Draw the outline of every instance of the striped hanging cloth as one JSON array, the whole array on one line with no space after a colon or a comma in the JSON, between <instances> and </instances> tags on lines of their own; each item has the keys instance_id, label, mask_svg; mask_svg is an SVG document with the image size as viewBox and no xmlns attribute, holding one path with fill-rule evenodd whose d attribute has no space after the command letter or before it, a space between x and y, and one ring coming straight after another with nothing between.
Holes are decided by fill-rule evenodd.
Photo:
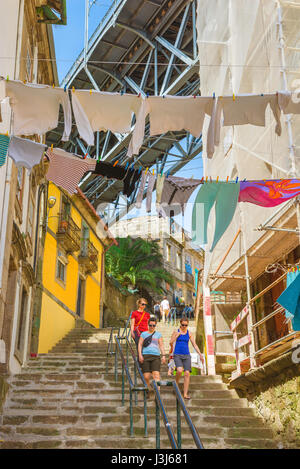
<instances>
[{"instance_id":1,"label":"striped hanging cloth","mask_svg":"<svg viewBox=\"0 0 300 469\"><path fill-rule=\"evenodd\" d=\"M8 146L10 141L10 137L6 135L0 134L0 167L4 165L6 161L7 152L8 150Z\"/></svg>"}]
</instances>

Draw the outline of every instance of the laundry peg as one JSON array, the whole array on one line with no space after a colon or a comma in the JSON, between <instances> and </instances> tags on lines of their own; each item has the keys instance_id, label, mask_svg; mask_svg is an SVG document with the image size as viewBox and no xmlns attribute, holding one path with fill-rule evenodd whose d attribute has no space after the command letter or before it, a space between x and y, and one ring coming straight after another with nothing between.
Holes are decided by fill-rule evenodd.
<instances>
[{"instance_id":1,"label":"laundry peg","mask_svg":"<svg viewBox=\"0 0 300 469\"><path fill-rule=\"evenodd\" d=\"M215 99L215 92L213 92L213 99Z\"/></svg>"},{"instance_id":2,"label":"laundry peg","mask_svg":"<svg viewBox=\"0 0 300 469\"><path fill-rule=\"evenodd\" d=\"M51 151L53 151L53 144L51 144Z\"/></svg>"},{"instance_id":3,"label":"laundry peg","mask_svg":"<svg viewBox=\"0 0 300 469\"><path fill-rule=\"evenodd\" d=\"M152 173L154 177L154 168L152 172Z\"/></svg>"},{"instance_id":4,"label":"laundry peg","mask_svg":"<svg viewBox=\"0 0 300 469\"><path fill-rule=\"evenodd\" d=\"M145 172L145 176L146 175L148 171L148 167L147 167Z\"/></svg>"},{"instance_id":5,"label":"laundry peg","mask_svg":"<svg viewBox=\"0 0 300 469\"><path fill-rule=\"evenodd\" d=\"M238 183L238 179L240 178L237 177L235 182Z\"/></svg>"},{"instance_id":6,"label":"laundry peg","mask_svg":"<svg viewBox=\"0 0 300 469\"><path fill-rule=\"evenodd\" d=\"M235 101L235 94L233 92L233 101Z\"/></svg>"},{"instance_id":7,"label":"laundry peg","mask_svg":"<svg viewBox=\"0 0 300 469\"><path fill-rule=\"evenodd\" d=\"M8 130L5 135L8 137L9 135Z\"/></svg>"},{"instance_id":8,"label":"laundry peg","mask_svg":"<svg viewBox=\"0 0 300 469\"><path fill-rule=\"evenodd\" d=\"M75 87L73 85L72 90L73 94L75 91Z\"/></svg>"},{"instance_id":9,"label":"laundry peg","mask_svg":"<svg viewBox=\"0 0 300 469\"><path fill-rule=\"evenodd\" d=\"M92 95L92 89L90 89L90 95Z\"/></svg>"},{"instance_id":10,"label":"laundry peg","mask_svg":"<svg viewBox=\"0 0 300 469\"><path fill-rule=\"evenodd\" d=\"M52 87L55 88L55 84L53 83Z\"/></svg>"},{"instance_id":11,"label":"laundry peg","mask_svg":"<svg viewBox=\"0 0 300 469\"><path fill-rule=\"evenodd\" d=\"M6 80L9 81L9 76L8 74Z\"/></svg>"},{"instance_id":12,"label":"laundry peg","mask_svg":"<svg viewBox=\"0 0 300 469\"><path fill-rule=\"evenodd\" d=\"M125 171L126 170L129 164L129 162L127 162L125 167Z\"/></svg>"},{"instance_id":13,"label":"laundry peg","mask_svg":"<svg viewBox=\"0 0 300 469\"><path fill-rule=\"evenodd\" d=\"M218 184L219 177L220 176L217 176L216 181Z\"/></svg>"},{"instance_id":14,"label":"laundry peg","mask_svg":"<svg viewBox=\"0 0 300 469\"><path fill-rule=\"evenodd\" d=\"M228 183L229 177L228 175L227 178L226 182Z\"/></svg>"},{"instance_id":15,"label":"laundry peg","mask_svg":"<svg viewBox=\"0 0 300 469\"><path fill-rule=\"evenodd\" d=\"M206 176L206 179L205 181L207 184L208 180L208 176Z\"/></svg>"},{"instance_id":16,"label":"laundry peg","mask_svg":"<svg viewBox=\"0 0 300 469\"><path fill-rule=\"evenodd\" d=\"M117 160L113 165L114 168L117 164L119 160Z\"/></svg>"}]
</instances>

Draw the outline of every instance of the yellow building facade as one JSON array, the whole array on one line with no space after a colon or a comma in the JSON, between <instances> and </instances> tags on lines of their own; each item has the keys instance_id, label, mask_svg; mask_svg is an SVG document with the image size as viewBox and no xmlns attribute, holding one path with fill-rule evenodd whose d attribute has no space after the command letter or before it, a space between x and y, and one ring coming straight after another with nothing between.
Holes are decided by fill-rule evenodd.
<instances>
[{"instance_id":1,"label":"yellow building facade","mask_svg":"<svg viewBox=\"0 0 300 469\"><path fill-rule=\"evenodd\" d=\"M107 237L108 233L91 204L80 190L72 196L50 181L48 188L48 204L45 241L43 256L43 289L41 307L39 335L38 353L46 353L65 335L75 327L76 319L82 319L97 328L101 327L104 277L104 252L112 242L116 243L115 239Z\"/></svg>"}]
</instances>

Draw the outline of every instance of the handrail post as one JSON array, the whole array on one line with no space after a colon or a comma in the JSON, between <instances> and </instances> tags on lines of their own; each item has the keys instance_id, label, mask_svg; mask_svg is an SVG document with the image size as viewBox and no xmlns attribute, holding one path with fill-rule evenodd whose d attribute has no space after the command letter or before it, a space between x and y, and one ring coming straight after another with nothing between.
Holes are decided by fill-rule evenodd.
<instances>
[{"instance_id":1,"label":"handrail post","mask_svg":"<svg viewBox=\"0 0 300 469\"><path fill-rule=\"evenodd\" d=\"M147 392L148 391L144 390L144 436L146 437L148 436L147 425Z\"/></svg>"},{"instance_id":2,"label":"handrail post","mask_svg":"<svg viewBox=\"0 0 300 469\"><path fill-rule=\"evenodd\" d=\"M160 409L158 404L157 399L155 399L156 407L156 449L160 449Z\"/></svg>"},{"instance_id":3,"label":"handrail post","mask_svg":"<svg viewBox=\"0 0 300 469\"><path fill-rule=\"evenodd\" d=\"M122 406L124 406L124 365L122 361Z\"/></svg>"},{"instance_id":4,"label":"handrail post","mask_svg":"<svg viewBox=\"0 0 300 469\"><path fill-rule=\"evenodd\" d=\"M136 388L137 384L137 376L136 367L136 363L134 363L134 385ZM136 391L135 393L135 403L136 407L138 403L138 396Z\"/></svg>"},{"instance_id":5,"label":"handrail post","mask_svg":"<svg viewBox=\"0 0 300 469\"><path fill-rule=\"evenodd\" d=\"M117 348L117 344L115 344L115 382L119 381L118 380L118 369L117 371L118 363L118 355L117 357L118 352Z\"/></svg>"},{"instance_id":6,"label":"handrail post","mask_svg":"<svg viewBox=\"0 0 300 469\"><path fill-rule=\"evenodd\" d=\"M133 412L132 395L132 390L130 387L130 436L133 436L134 432L133 431Z\"/></svg>"},{"instance_id":7,"label":"handrail post","mask_svg":"<svg viewBox=\"0 0 300 469\"><path fill-rule=\"evenodd\" d=\"M177 418L177 438L178 448L181 449L181 410L179 401L176 395L176 400Z\"/></svg>"}]
</instances>

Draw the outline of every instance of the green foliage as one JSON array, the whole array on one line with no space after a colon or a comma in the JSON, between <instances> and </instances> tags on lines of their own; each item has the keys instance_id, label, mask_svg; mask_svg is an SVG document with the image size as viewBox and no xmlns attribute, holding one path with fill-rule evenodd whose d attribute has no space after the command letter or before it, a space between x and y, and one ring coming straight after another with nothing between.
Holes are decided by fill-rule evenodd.
<instances>
[{"instance_id":1,"label":"green foliage","mask_svg":"<svg viewBox=\"0 0 300 469\"><path fill-rule=\"evenodd\" d=\"M163 280L172 285L174 281L172 276L163 268L163 257L160 251L159 244L155 241L149 241L139 238L135 239L128 237L126 238L117 238L118 246L112 246L106 254L105 261L106 274L118 281L122 287L129 289L145 290L160 294L164 292L162 288L162 282Z\"/></svg>"}]
</instances>

